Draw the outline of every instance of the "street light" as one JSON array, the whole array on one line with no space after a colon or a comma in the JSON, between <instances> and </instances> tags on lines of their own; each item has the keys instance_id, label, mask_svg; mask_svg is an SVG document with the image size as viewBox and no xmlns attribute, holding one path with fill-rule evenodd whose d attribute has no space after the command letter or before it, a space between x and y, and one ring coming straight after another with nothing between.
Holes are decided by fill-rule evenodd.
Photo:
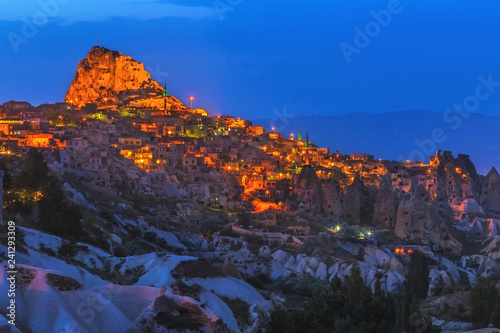
<instances>
[{"instance_id":1,"label":"street light","mask_svg":"<svg viewBox=\"0 0 500 333\"><path fill-rule=\"evenodd\" d=\"M195 100L194 96L191 95L189 98L189 99L191 103L191 110L193 106L193 104L192 106L193 102L194 98Z\"/></svg>"}]
</instances>

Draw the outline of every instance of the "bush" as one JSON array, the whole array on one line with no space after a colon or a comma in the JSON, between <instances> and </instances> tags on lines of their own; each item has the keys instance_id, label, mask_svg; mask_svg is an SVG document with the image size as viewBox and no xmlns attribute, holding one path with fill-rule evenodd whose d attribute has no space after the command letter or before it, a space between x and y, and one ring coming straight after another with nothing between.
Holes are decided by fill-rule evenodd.
<instances>
[{"instance_id":1,"label":"bush","mask_svg":"<svg viewBox=\"0 0 500 333\"><path fill-rule=\"evenodd\" d=\"M67 291L76 290L81 288L81 284L77 281L71 278L66 276L62 276L54 274L49 273L46 275L47 281L47 282L58 290L61 291Z\"/></svg>"},{"instance_id":2,"label":"bush","mask_svg":"<svg viewBox=\"0 0 500 333\"><path fill-rule=\"evenodd\" d=\"M245 277L246 282L253 286L254 288L259 289L265 289L265 287L272 284L273 282L267 275L263 273L259 273L258 275L254 276L250 276L246 278Z\"/></svg>"},{"instance_id":3,"label":"bush","mask_svg":"<svg viewBox=\"0 0 500 333\"><path fill-rule=\"evenodd\" d=\"M153 243L157 241L157 234L155 232L149 231L144 234L144 238L146 241L153 242Z\"/></svg>"},{"instance_id":4,"label":"bush","mask_svg":"<svg viewBox=\"0 0 500 333\"><path fill-rule=\"evenodd\" d=\"M50 255L51 256L55 257L56 255L55 251L54 251L50 248L48 248L44 245L46 244L41 243L39 250L39 251Z\"/></svg>"},{"instance_id":5,"label":"bush","mask_svg":"<svg viewBox=\"0 0 500 333\"><path fill-rule=\"evenodd\" d=\"M230 309L234 316L238 321L242 321L246 323L247 324L251 324L250 319L249 304L239 298L235 298L233 299L223 296L219 296Z\"/></svg>"},{"instance_id":6,"label":"bush","mask_svg":"<svg viewBox=\"0 0 500 333\"><path fill-rule=\"evenodd\" d=\"M59 257L65 258L66 259L71 258L77 255L79 250L76 244L68 242L64 242L59 248L57 253Z\"/></svg>"},{"instance_id":7,"label":"bush","mask_svg":"<svg viewBox=\"0 0 500 333\"><path fill-rule=\"evenodd\" d=\"M130 236L134 239L136 239L142 237L142 232L140 228L139 227L126 225L125 228Z\"/></svg>"},{"instance_id":8,"label":"bush","mask_svg":"<svg viewBox=\"0 0 500 333\"><path fill-rule=\"evenodd\" d=\"M144 265L140 265L135 267L131 268L125 270L125 273L121 279L120 284L125 285L132 285L136 283L142 275L144 275L146 271Z\"/></svg>"},{"instance_id":9,"label":"bush","mask_svg":"<svg viewBox=\"0 0 500 333\"><path fill-rule=\"evenodd\" d=\"M172 276L177 279L188 278L194 278L198 277L203 278L214 278L223 277L224 275L206 259L199 259L195 260L191 260L181 261L171 272Z\"/></svg>"},{"instance_id":10,"label":"bush","mask_svg":"<svg viewBox=\"0 0 500 333\"><path fill-rule=\"evenodd\" d=\"M176 284L178 288L181 295L188 296L198 300L200 295L204 290L200 285L196 284L189 285L185 284L182 280L177 280L175 284Z\"/></svg>"},{"instance_id":11,"label":"bush","mask_svg":"<svg viewBox=\"0 0 500 333\"><path fill-rule=\"evenodd\" d=\"M114 248L114 255L117 257L126 257L127 255L127 253L124 247L120 246L118 246Z\"/></svg>"},{"instance_id":12,"label":"bush","mask_svg":"<svg viewBox=\"0 0 500 333\"><path fill-rule=\"evenodd\" d=\"M164 238L157 238L157 241L156 241L159 246L165 249L169 247L168 243L167 242Z\"/></svg>"}]
</instances>

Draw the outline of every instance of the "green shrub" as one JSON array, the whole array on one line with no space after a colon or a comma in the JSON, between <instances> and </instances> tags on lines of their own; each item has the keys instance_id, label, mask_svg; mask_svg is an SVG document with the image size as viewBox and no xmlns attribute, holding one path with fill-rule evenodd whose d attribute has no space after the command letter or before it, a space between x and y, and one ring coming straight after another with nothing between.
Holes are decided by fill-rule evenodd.
<instances>
[{"instance_id":1,"label":"green shrub","mask_svg":"<svg viewBox=\"0 0 500 333\"><path fill-rule=\"evenodd\" d=\"M48 273L46 276L47 282L55 288L60 291L69 291L76 290L81 288L81 284L77 281L73 279L70 277L57 275L55 274Z\"/></svg>"},{"instance_id":2,"label":"green shrub","mask_svg":"<svg viewBox=\"0 0 500 333\"><path fill-rule=\"evenodd\" d=\"M146 241L153 242L153 243L157 241L157 235L156 233L152 231L149 231L144 234L144 238Z\"/></svg>"}]
</instances>

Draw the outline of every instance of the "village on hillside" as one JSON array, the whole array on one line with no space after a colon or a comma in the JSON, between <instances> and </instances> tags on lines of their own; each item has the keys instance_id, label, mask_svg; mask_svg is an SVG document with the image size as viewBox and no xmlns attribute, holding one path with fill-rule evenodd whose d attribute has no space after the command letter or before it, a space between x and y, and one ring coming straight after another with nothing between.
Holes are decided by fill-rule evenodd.
<instances>
[{"instance_id":1,"label":"village on hillside","mask_svg":"<svg viewBox=\"0 0 500 333\"><path fill-rule=\"evenodd\" d=\"M36 292L36 283L53 285L52 268L59 267L54 299L68 290L85 300L85 292L101 285L118 290L110 316L124 316L123 326L146 331L162 326L182 331L204 327L207 332L256 332L263 327L274 326L276 332L286 331L285 324L300 325L294 311L309 315L308 323L316 322L314 306L322 307L358 281L356 289L388 311L375 319L385 333L392 324L398 324L394 330L406 331L415 312L428 326L471 328L471 316L465 309L471 290L485 281L494 281L500 273L500 176L494 167L487 175L479 175L468 155L437 150L427 161L393 161L379 159L368 153L343 154L315 144L315 133L306 127L297 133L284 133L229 115L213 115L202 108L185 105L168 93L167 87L153 80L142 64L118 52L95 46L80 63L63 101L35 106L25 101L9 101L0 106L0 183L5 189L0 197L3 219L17 222L21 258L26 262L19 274L25 293ZM77 318L78 325L90 325L88 329L110 324L102 311L97 325ZM132 297L138 304L133 311L123 306L122 297ZM355 305L345 310L369 326ZM450 301L458 306L440 309ZM61 305L61 314L73 311ZM24 314L23 320L36 327ZM421 307L411 314L409 307ZM61 328L48 322L47 327Z\"/></svg>"}]
</instances>

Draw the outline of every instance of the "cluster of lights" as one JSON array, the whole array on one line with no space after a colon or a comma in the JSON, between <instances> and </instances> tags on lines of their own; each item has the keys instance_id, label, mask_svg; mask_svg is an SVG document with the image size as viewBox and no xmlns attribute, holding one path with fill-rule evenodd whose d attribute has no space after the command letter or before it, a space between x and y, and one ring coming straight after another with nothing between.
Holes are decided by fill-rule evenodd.
<instances>
[{"instance_id":1,"label":"cluster of lights","mask_svg":"<svg viewBox=\"0 0 500 333\"><path fill-rule=\"evenodd\" d=\"M412 249L408 249L408 251L405 251L405 249L401 247L397 247L394 249L394 253L399 254L412 254L413 252L413 250Z\"/></svg>"}]
</instances>

